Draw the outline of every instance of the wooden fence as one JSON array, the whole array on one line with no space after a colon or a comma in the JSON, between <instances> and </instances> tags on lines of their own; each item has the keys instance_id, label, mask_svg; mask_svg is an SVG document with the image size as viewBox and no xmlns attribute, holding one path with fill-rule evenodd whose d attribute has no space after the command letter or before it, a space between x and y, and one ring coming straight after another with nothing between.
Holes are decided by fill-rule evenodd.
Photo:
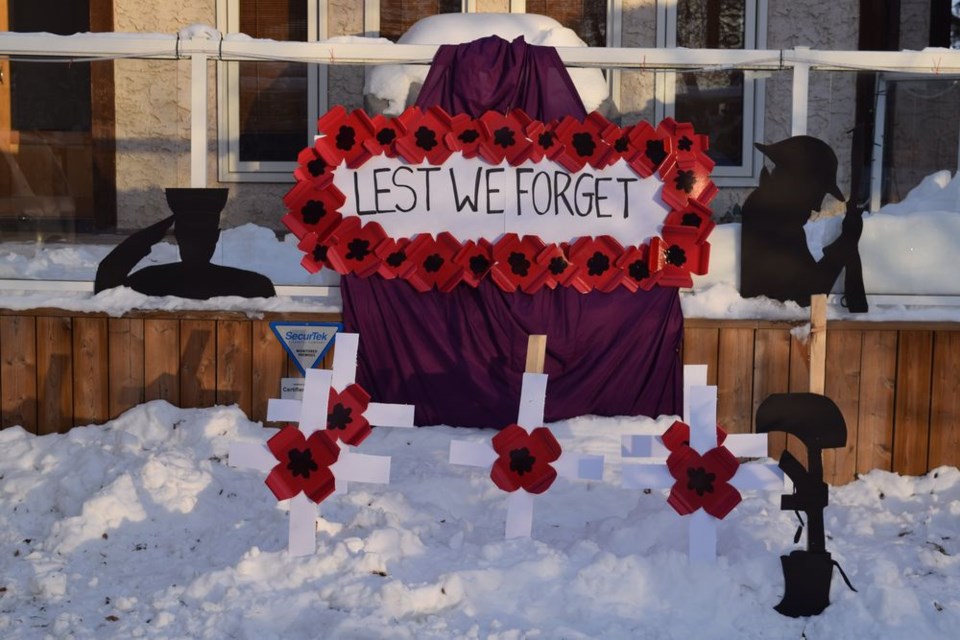
<instances>
[{"instance_id":1,"label":"wooden fence","mask_svg":"<svg viewBox=\"0 0 960 640\"><path fill-rule=\"evenodd\" d=\"M143 313L121 317L42 310L26 312L0 311L0 428L18 424L35 433L62 432L75 426L102 423L143 402L161 398L184 408L236 403L253 421L265 419L267 399L278 396L280 377L300 375L268 327L272 320L335 321L340 318L329 314L268 314L256 320L239 313ZM960 324L855 323L841 321L828 324L826 392L842 409L848 428L847 448L825 452L825 473L830 482L841 485L874 468L915 475L941 465L960 465ZM809 374L806 345L791 335L789 323L687 320L683 354L684 363L707 363L709 383L718 385L719 420L729 432L751 432L757 405L770 393L807 390ZM780 435L771 444L771 453L778 454L785 441ZM788 446L802 459L802 450L789 441Z\"/></svg>"}]
</instances>

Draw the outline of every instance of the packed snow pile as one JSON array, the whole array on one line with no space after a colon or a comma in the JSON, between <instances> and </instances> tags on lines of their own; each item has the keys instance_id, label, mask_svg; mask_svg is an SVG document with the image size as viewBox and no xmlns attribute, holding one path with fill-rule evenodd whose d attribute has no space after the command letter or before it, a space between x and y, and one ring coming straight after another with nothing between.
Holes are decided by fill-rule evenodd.
<instances>
[{"instance_id":1,"label":"packed snow pile","mask_svg":"<svg viewBox=\"0 0 960 640\"><path fill-rule=\"evenodd\" d=\"M560 481L536 499L532 539L504 540L505 496L482 469L446 464L451 439L487 441L493 433L444 427L410 430L377 429L358 451L392 457L391 485L354 484L320 504L316 555L294 558L287 554L287 515L256 472L227 466L227 449L233 441L261 442L273 432L247 420L237 408L180 409L156 400L101 426L80 427L64 435L34 436L17 427L0 431L0 634L7 639L156 637L161 638L665 638L949 638L960 626L960 471L944 467L918 479L876 471L847 486L833 489L825 517L829 548L860 592L854 593L835 575L830 606L819 618L787 619L773 611L784 589L779 556L793 549L795 515L779 511L779 495L745 492L743 502L719 524L718 565L689 565L686 556L687 523L667 505L664 491L632 491L619 487L621 433L661 433L672 420L581 418L551 425L566 450L606 455L604 481Z\"/></svg>"},{"instance_id":2,"label":"packed snow pile","mask_svg":"<svg viewBox=\"0 0 960 640\"><path fill-rule=\"evenodd\" d=\"M491 35L496 35L508 41L523 37L528 44L558 47L587 47L575 32L549 17L532 14L490 13L442 14L421 19L399 38L398 44L461 44ZM385 102L387 106L384 112L389 115L398 115L413 101L429 70L429 65L381 65L372 68L367 75L364 92ZM568 72L588 112L597 110L610 93L602 70L593 68L569 68Z\"/></svg>"}]
</instances>

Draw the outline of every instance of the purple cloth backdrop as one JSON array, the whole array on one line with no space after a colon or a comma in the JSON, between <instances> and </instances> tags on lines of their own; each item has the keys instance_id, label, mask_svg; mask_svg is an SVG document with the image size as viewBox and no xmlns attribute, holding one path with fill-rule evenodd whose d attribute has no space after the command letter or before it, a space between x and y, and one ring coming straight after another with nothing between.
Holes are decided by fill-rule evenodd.
<instances>
[{"instance_id":1,"label":"purple cloth backdrop","mask_svg":"<svg viewBox=\"0 0 960 640\"><path fill-rule=\"evenodd\" d=\"M449 293L418 293L407 282L345 276L342 283L345 330L361 334L357 380L380 402L415 403L417 424L501 428L515 422L529 334L547 334L547 422L582 415L656 415L681 413L682 369L680 359L683 319L676 288L656 288L649 292L582 293L562 287L533 294L506 294L486 279L477 290L462 284ZM544 122L568 115L584 118L584 107L555 49L528 45L520 38L511 43L494 36L461 45L446 45L439 48L416 104L422 108L438 104L451 113L466 113L476 118L491 108L503 112L519 107Z\"/></svg>"}]
</instances>

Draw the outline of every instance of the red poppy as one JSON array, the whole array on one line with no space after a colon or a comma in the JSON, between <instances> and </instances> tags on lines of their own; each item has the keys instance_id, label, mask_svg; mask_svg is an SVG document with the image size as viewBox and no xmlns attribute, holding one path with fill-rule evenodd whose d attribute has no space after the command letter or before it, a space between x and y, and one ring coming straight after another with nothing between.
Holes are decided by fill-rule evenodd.
<instances>
[{"instance_id":1,"label":"red poppy","mask_svg":"<svg viewBox=\"0 0 960 640\"><path fill-rule=\"evenodd\" d=\"M449 292L461 281L465 269L453 259L463 247L450 232L441 232L435 239L429 234L420 234L413 239L406 249L407 256L415 267L403 276L417 290L423 292L435 287L440 291Z\"/></svg>"},{"instance_id":2,"label":"red poppy","mask_svg":"<svg viewBox=\"0 0 960 640\"><path fill-rule=\"evenodd\" d=\"M492 165L499 165L505 158L511 166L519 165L531 157L533 146L524 130L529 121L512 112L506 115L493 111L487 111L479 120L484 126L485 136L478 149L478 155Z\"/></svg>"},{"instance_id":3,"label":"red poppy","mask_svg":"<svg viewBox=\"0 0 960 640\"><path fill-rule=\"evenodd\" d=\"M712 216L712 212L709 207L695 200L688 200L686 207L672 210L664 220L664 226L682 226L695 228L698 232L696 242L703 243L716 226Z\"/></svg>"},{"instance_id":4,"label":"red poppy","mask_svg":"<svg viewBox=\"0 0 960 640\"><path fill-rule=\"evenodd\" d=\"M715 447L702 456L688 445L679 445L670 455L667 460L667 466L670 473L676 481L671 489L668 502L680 515L687 515L701 508L715 518L722 519L741 501L741 494L728 482L736 474L739 464L737 458L727 449L722 446Z\"/></svg>"},{"instance_id":5,"label":"red poppy","mask_svg":"<svg viewBox=\"0 0 960 640\"><path fill-rule=\"evenodd\" d=\"M673 152L673 140L666 131L655 129L647 122L639 122L631 129L628 137L632 153L625 156L630 165L640 176L645 178L650 176L659 169L664 162Z\"/></svg>"},{"instance_id":6,"label":"red poppy","mask_svg":"<svg viewBox=\"0 0 960 640\"><path fill-rule=\"evenodd\" d=\"M369 222L363 225L358 216L347 216L330 236L327 241L329 248L326 258L336 271L341 274L354 273L359 276L367 277L378 271L381 261L375 250L387 237L379 223Z\"/></svg>"},{"instance_id":7,"label":"red poppy","mask_svg":"<svg viewBox=\"0 0 960 640\"><path fill-rule=\"evenodd\" d=\"M580 171L587 163L599 170L609 165L616 155L604 138L604 134L614 125L598 113L594 112L582 122L571 116L565 117L554 130L559 142L553 152L548 154L550 159L572 172Z\"/></svg>"},{"instance_id":8,"label":"red poppy","mask_svg":"<svg viewBox=\"0 0 960 640\"><path fill-rule=\"evenodd\" d=\"M486 277L493 264L493 245L484 238L478 241L468 240L454 257L453 261L462 268L462 281L474 288L478 287L481 280Z\"/></svg>"},{"instance_id":9,"label":"red poppy","mask_svg":"<svg viewBox=\"0 0 960 640\"><path fill-rule=\"evenodd\" d=\"M318 504L335 491L335 479L329 468L338 460L340 449L333 437L326 431L316 431L308 438L296 427L286 426L267 441L267 447L278 461L267 477L265 482L278 500L286 500L294 497L302 491L308 499Z\"/></svg>"},{"instance_id":10,"label":"red poppy","mask_svg":"<svg viewBox=\"0 0 960 640\"><path fill-rule=\"evenodd\" d=\"M381 261L377 273L385 279L394 279L400 277L404 277L417 267L409 258L408 251L410 240L406 238L395 239L388 237L379 244L375 251Z\"/></svg>"},{"instance_id":11,"label":"red poppy","mask_svg":"<svg viewBox=\"0 0 960 640\"><path fill-rule=\"evenodd\" d=\"M408 116L410 122L405 135L398 138L394 144L395 153L411 164L420 164L425 160L432 165L440 165L450 156L452 152L459 149L458 141L451 133L452 117L439 107L432 107L425 111L414 121L413 116Z\"/></svg>"},{"instance_id":12,"label":"red poppy","mask_svg":"<svg viewBox=\"0 0 960 640\"><path fill-rule=\"evenodd\" d=\"M299 182L283 198L288 212L281 221L300 239L308 232L314 232L322 239L327 237L336 227L343 217L340 211L346 200L345 196L332 182L332 174L323 180Z\"/></svg>"},{"instance_id":13,"label":"red poppy","mask_svg":"<svg viewBox=\"0 0 960 640\"><path fill-rule=\"evenodd\" d=\"M315 233L306 233L296 247L305 253L301 261L301 265L310 273L316 273L322 268L334 269L328 259L329 247L321 241Z\"/></svg>"},{"instance_id":14,"label":"red poppy","mask_svg":"<svg viewBox=\"0 0 960 640\"><path fill-rule=\"evenodd\" d=\"M644 244L637 247L629 247L617 261L617 266L624 274L619 283L630 291L635 293L639 288L649 292L658 282L663 274L663 270L651 270L649 256L650 249L649 245Z\"/></svg>"},{"instance_id":15,"label":"red poppy","mask_svg":"<svg viewBox=\"0 0 960 640\"><path fill-rule=\"evenodd\" d=\"M708 271L710 246L707 242L696 242L700 232L694 227L674 226L665 225L662 229L662 238L656 236L651 240L649 262L651 271L664 271L659 280L662 286L692 287L691 273L701 275Z\"/></svg>"},{"instance_id":16,"label":"red poppy","mask_svg":"<svg viewBox=\"0 0 960 640\"><path fill-rule=\"evenodd\" d=\"M372 118L364 111L360 109L353 110L348 114L343 106L337 105L318 119L317 128L321 136L314 145L324 157L338 157L346 161L347 167L354 168L364 163L378 150L376 142L377 127ZM366 144L368 140L372 140L373 145ZM334 166L340 165L337 161Z\"/></svg>"},{"instance_id":17,"label":"red poppy","mask_svg":"<svg viewBox=\"0 0 960 640\"><path fill-rule=\"evenodd\" d=\"M537 236L526 235L521 239L514 233L506 233L498 240L493 249L494 265L489 273L495 284L505 291L513 292L519 289L526 293L534 293L546 284L549 272L545 266L536 262L536 258L546 247L542 240Z\"/></svg>"},{"instance_id":18,"label":"red poppy","mask_svg":"<svg viewBox=\"0 0 960 640\"><path fill-rule=\"evenodd\" d=\"M357 446L370 435L372 431L369 423L363 414L367 410L371 397L360 385L354 383L346 387L343 391L339 393L331 386L327 409L328 414L326 428L331 438L338 439L351 446Z\"/></svg>"},{"instance_id":19,"label":"red poppy","mask_svg":"<svg viewBox=\"0 0 960 640\"><path fill-rule=\"evenodd\" d=\"M552 243L537 255L536 261L546 269L547 275L546 286L553 290L558 285L572 287L582 293L587 293L593 288L583 277L584 272L581 266L571 262L566 254L564 247Z\"/></svg>"},{"instance_id":20,"label":"red poppy","mask_svg":"<svg viewBox=\"0 0 960 640\"><path fill-rule=\"evenodd\" d=\"M581 236L567 251L570 261L581 268L581 277L590 287L603 292L609 292L616 288L624 277L623 271L617 268L616 264L624 252L622 245L610 236L599 236L595 238Z\"/></svg>"},{"instance_id":21,"label":"red poppy","mask_svg":"<svg viewBox=\"0 0 960 640\"><path fill-rule=\"evenodd\" d=\"M529 493L540 494L547 490L557 477L557 472L550 464L558 459L562 452L562 447L547 427L537 427L530 433L514 423L500 431L492 440L492 445L498 456L491 470L491 479L503 491L512 492L522 488Z\"/></svg>"}]
</instances>

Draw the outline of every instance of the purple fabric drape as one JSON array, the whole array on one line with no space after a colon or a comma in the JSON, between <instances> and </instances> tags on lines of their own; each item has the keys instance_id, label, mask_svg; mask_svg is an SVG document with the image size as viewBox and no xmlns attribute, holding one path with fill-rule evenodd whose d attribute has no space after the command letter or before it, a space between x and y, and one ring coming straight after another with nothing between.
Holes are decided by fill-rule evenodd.
<instances>
[{"instance_id":1,"label":"purple fabric drape","mask_svg":"<svg viewBox=\"0 0 960 640\"><path fill-rule=\"evenodd\" d=\"M417 424L502 428L515 421L529 334L547 334L547 374L546 420L553 421L580 415L645 415L678 414L681 408L682 374L679 351L684 325L676 288L657 288L649 292L582 293L562 287L533 294L506 294L486 279L477 290L462 284L449 293L418 293L407 282L344 276L341 287L345 329L361 334L357 379L379 402L415 403ZM450 113L466 113L475 118L492 109L503 112L522 107L530 116L546 122L569 115L585 118L583 105L555 49L528 45L520 38L511 43L493 36L465 44L440 46L416 104L422 108L438 104Z\"/></svg>"}]
</instances>

